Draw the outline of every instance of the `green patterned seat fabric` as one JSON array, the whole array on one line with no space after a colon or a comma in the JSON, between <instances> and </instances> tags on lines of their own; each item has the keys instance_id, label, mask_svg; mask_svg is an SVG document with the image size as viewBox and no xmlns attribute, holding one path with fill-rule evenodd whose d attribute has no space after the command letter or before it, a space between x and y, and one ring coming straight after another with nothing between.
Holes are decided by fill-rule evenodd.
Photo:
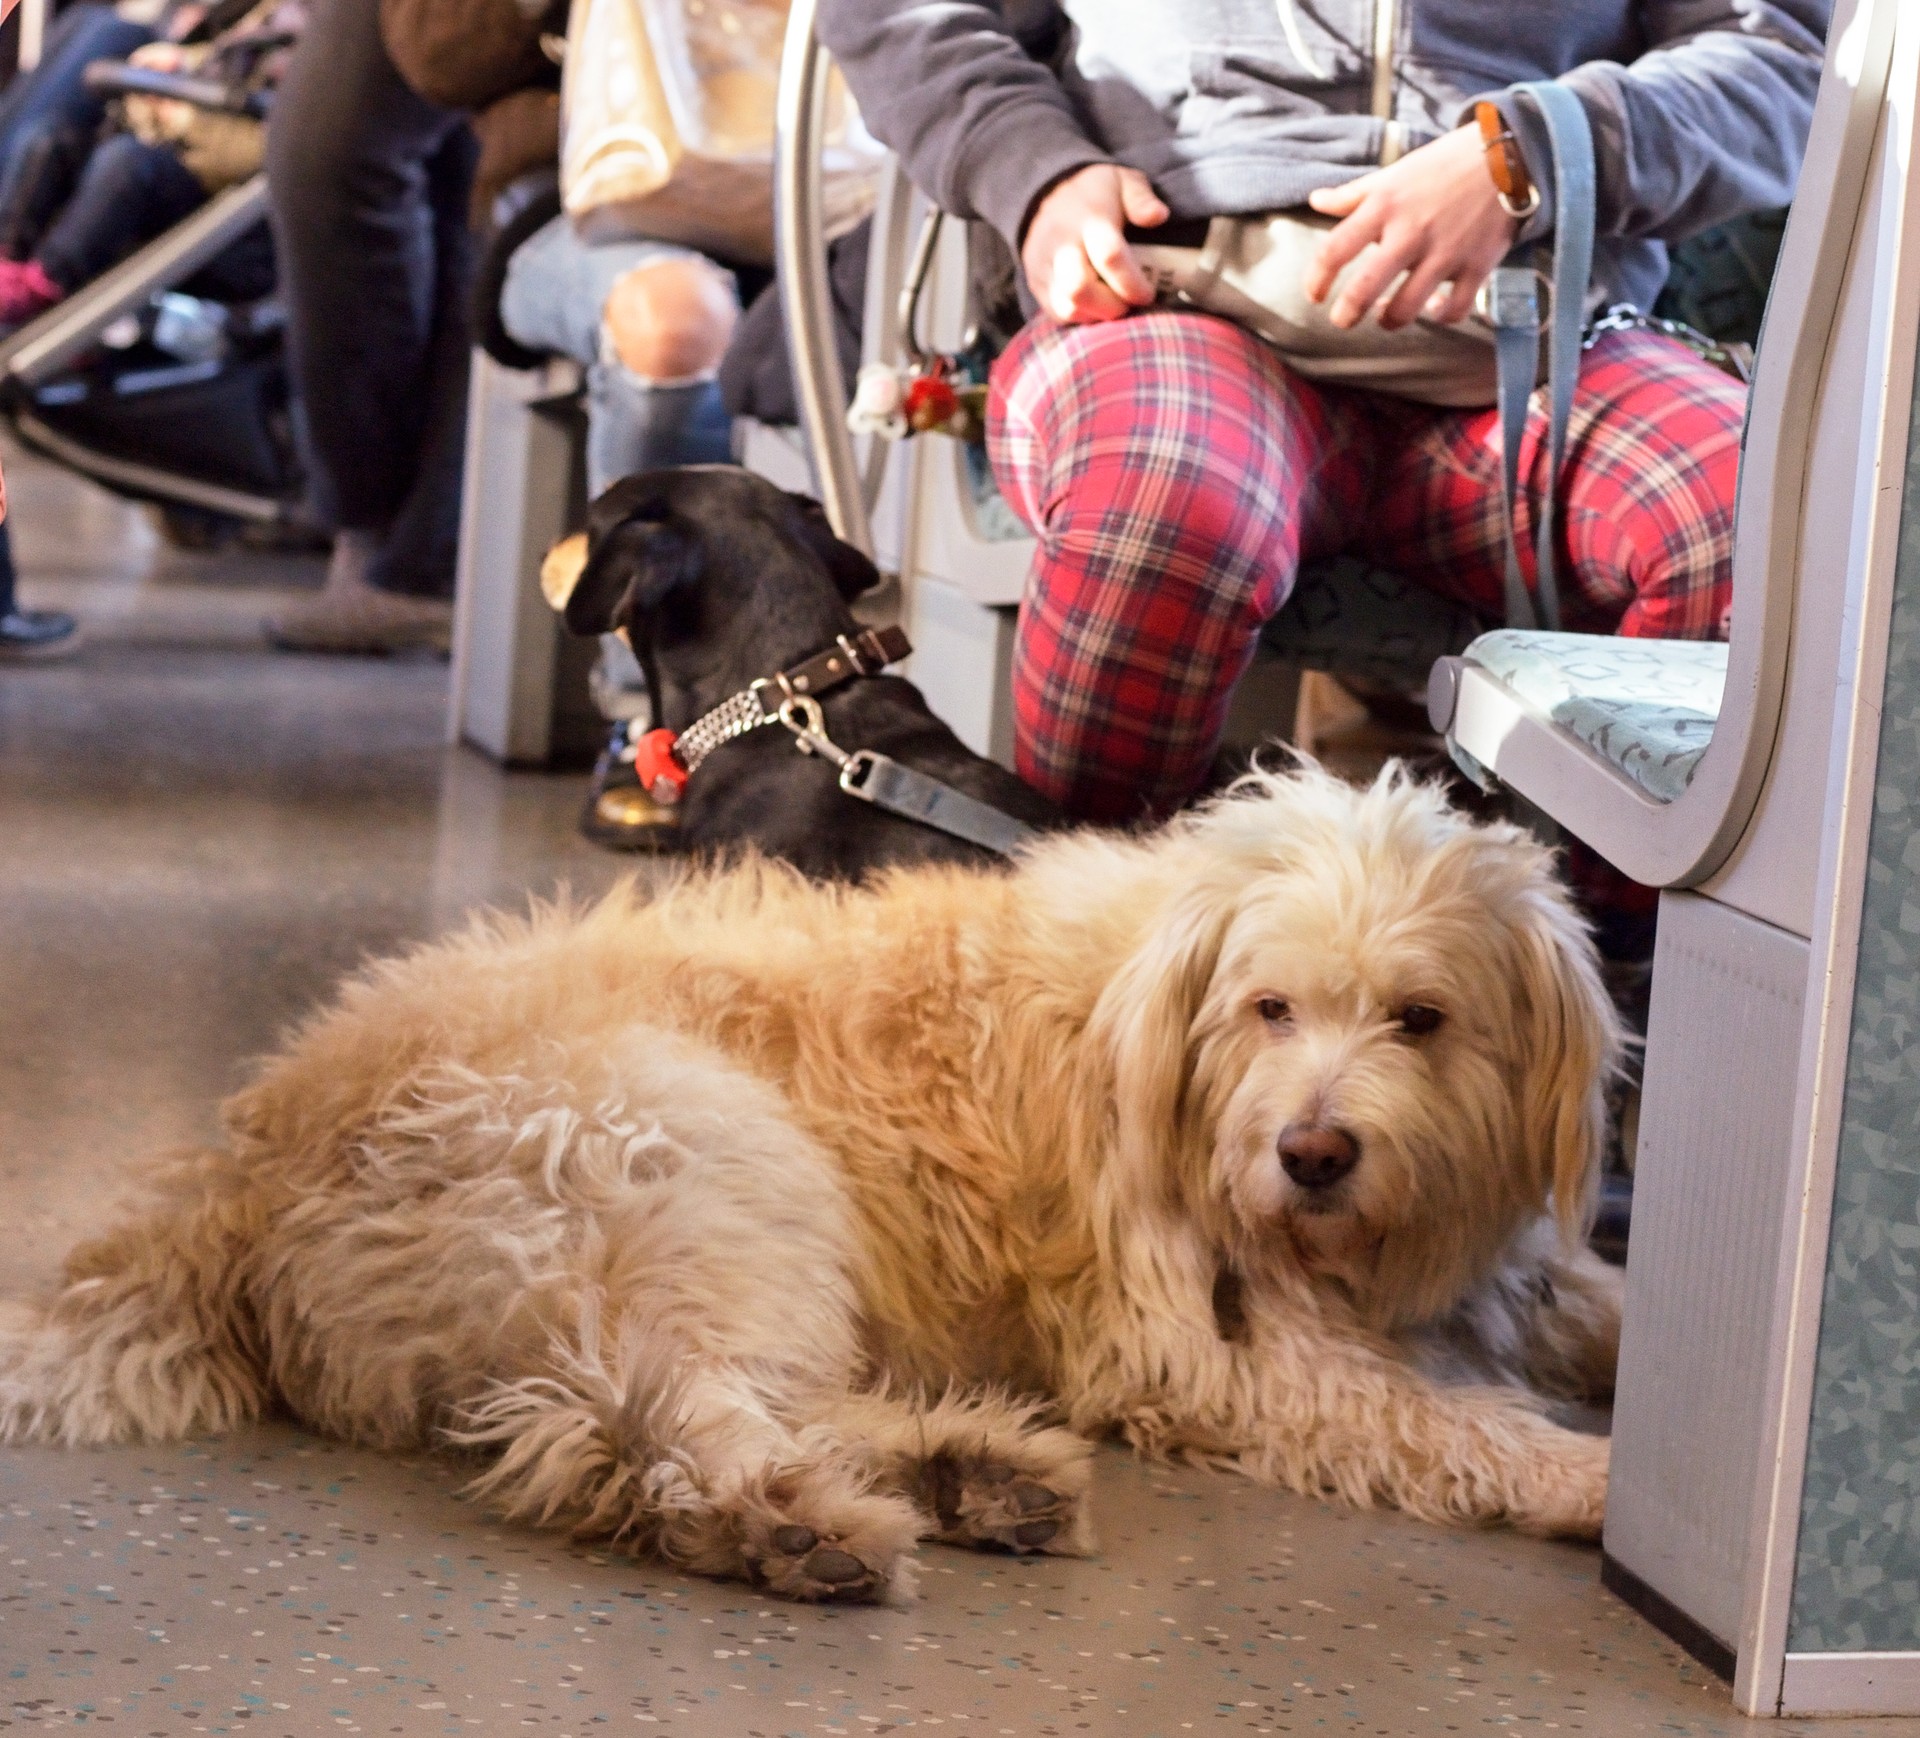
<instances>
[{"instance_id":1,"label":"green patterned seat fabric","mask_svg":"<svg viewBox=\"0 0 1920 1738\"><path fill-rule=\"evenodd\" d=\"M1287 603L1261 632L1265 650L1297 665L1384 688L1420 693L1436 658L1460 652L1487 624L1464 606L1390 572L1355 558L1345 557L1303 566Z\"/></svg>"},{"instance_id":2,"label":"green patterned seat fabric","mask_svg":"<svg viewBox=\"0 0 1920 1738\"><path fill-rule=\"evenodd\" d=\"M1499 629L1479 637L1466 649L1466 660L1495 676L1533 710L1558 724L1654 798L1670 802L1685 790L1712 735L1724 692L1728 649L1725 643L1638 639Z\"/></svg>"}]
</instances>

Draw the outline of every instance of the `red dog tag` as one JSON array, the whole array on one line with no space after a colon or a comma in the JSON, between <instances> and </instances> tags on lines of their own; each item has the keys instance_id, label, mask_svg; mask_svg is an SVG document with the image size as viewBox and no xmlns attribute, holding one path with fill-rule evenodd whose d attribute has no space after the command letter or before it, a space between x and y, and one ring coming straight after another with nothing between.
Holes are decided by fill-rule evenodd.
<instances>
[{"instance_id":1,"label":"red dog tag","mask_svg":"<svg viewBox=\"0 0 1920 1738\"><path fill-rule=\"evenodd\" d=\"M688 779L688 773L677 757L675 732L664 728L657 728L642 735L634 745L634 767L641 788L657 803L665 808L679 803Z\"/></svg>"}]
</instances>

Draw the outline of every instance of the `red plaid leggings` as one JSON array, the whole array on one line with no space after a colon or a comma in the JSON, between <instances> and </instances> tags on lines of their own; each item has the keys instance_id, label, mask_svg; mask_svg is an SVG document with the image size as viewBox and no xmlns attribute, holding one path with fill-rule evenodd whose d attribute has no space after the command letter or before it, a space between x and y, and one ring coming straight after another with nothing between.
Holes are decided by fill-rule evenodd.
<instances>
[{"instance_id":1,"label":"red plaid leggings","mask_svg":"<svg viewBox=\"0 0 1920 1738\"><path fill-rule=\"evenodd\" d=\"M1500 616L1504 554L1496 412L1443 410L1302 381L1266 346L1227 321L1186 311L1152 310L1113 322L1066 327L1041 319L1020 334L994 368L987 434L992 465L1007 498L1042 544L1021 611L1013 671L1019 771L1081 819L1123 820L1178 807L1206 778L1233 687L1251 659L1260 626L1286 602L1299 561L1349 552ZM1670 339L1634 331L1607 334L1583 358L1561 483L1559 575L1568 630L1682 638L1726 636L1732 517L1744 391ZM1522 477L1540 483L1547 418L1537 393L1522 455ZM1532 583L1532 513L1524 490L1519 512L1523 568Z\"/></svg>"}]
</instances>

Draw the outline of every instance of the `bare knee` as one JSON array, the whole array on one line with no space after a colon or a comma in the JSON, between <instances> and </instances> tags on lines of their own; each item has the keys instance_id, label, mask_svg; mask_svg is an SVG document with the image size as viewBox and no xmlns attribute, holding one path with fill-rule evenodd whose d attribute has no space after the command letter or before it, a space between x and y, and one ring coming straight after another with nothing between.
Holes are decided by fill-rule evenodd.
<instances>
[{"instance_id":1,"label":"bare knee","mask_svg":"<svg viewBox=\"0 0 1920 1738\"><path fill-rule=\"evenodd\" d=\"M704 259L681 257L640 266L620 277L609 293L604 310L605 327L617 359L633 374L647 381L672 381L702 374L717 365L731 337L739 313L730 278Z\"/></svg>"}]
</instances>

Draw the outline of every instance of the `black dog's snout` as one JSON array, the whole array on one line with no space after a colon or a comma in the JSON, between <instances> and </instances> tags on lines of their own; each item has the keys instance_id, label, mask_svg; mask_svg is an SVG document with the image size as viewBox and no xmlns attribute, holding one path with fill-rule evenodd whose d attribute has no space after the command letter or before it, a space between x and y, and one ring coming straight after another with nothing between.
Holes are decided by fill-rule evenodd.
<instances>
[{"instance_id":1,"label":"black dog's snout","mask_svg":"<svg viewBox=\"0 0 1920 1738\"><path fill-rule=\"evenodd\" d=\"M1340 1128L1319 1124L1293 1123L1282 1130L1277 1143L1281 1164L1288 1177L1303 1188L1316 1190L1329 1187L1348 1175L1359 1161L1359 1144L1351 1134Z\"/></svg>"}]
</instances>

